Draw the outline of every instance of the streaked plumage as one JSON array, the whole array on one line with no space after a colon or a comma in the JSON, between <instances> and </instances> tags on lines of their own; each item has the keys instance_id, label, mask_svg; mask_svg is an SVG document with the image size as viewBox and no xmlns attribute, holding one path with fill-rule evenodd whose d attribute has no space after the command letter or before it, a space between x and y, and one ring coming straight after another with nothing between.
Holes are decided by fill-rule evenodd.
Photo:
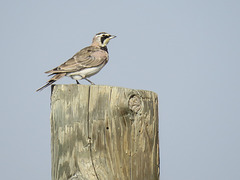
<instances>
[{"instance_id":1,"label":"streaked plumage","mask_svg":"<svg viewBox=\"0 0 240 180\"><path fill-rule=\"evenodd\" d=\"M107 45L110 39L117 37L104 32L100 33L96 34L93 39L91 46L86 47L81 50L78 52L71 58L64 63L57 67L51 70L44 72L50 74L49 76L53 75L53 76L47 83L47 84L37 90L38 91L39 91L47 87L52 84L56 81L65 76L71 77L71 78L75 80L79 83L78 80L84 79L91 83L91 84L95 84L88 79L87 78L92 76L99 72L106 64L108 62L109 58L108 54Z\"/></svg>"}]
</instances>

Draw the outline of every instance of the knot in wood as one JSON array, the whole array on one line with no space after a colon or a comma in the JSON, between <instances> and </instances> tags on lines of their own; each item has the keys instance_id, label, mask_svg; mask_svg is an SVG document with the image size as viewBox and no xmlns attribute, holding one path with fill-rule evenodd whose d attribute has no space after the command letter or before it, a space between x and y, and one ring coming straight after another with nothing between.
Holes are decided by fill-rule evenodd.
<instances>
[{"instance_id":1,"label":"knot in wood","mask_svg":"<svg viewBox=\"0 0 240 180\"><path fill-rule=\"evenodd\" d=\"M137 95L132 95L129 99L129 103L128 101L129 110L130 108L133 112L138 113L142 106L142 102L139 96Z\"/></svg>"}]
</instances>

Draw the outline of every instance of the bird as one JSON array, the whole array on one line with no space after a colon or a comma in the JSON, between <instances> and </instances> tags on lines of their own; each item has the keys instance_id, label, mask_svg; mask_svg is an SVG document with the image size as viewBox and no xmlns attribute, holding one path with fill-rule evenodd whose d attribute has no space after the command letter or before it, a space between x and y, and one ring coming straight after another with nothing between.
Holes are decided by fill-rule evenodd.
<instances>
[{"instance_id":1,"label":"bird","mask_svg":"<svg viewBox=\"0 0 240 180\"><path fill-rule=\"evenodd\" d=\"M53 69L45 72L45 73L50 74L47 76L53 76L45 85L36 90L37 92L42 90L49 86L58 80L65 76L70 77L75 80L76 80L77 84L80 84L78 80L86 79L91 85L95 84L87 78L90 77L94 75L100 71L107 63L109 59L109 55L108 51L107 46L110 40L116 37L115 35L111 35L105 32L101 32L96 34L93 38L92 43L90 46L84 48L79 51L71 58L67 60L67 61Z\"/></svg>"}]
</instances>

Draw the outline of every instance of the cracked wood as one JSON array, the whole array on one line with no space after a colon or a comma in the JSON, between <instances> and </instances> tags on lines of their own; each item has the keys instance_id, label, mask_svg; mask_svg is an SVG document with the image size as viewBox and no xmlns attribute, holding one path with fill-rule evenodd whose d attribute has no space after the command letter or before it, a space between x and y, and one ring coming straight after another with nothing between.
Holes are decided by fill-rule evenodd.
<instances>
[{"instance_id":1,"label":"cracked wood","mask_svg":"<svg viewBox=\"0 0 240 180\"><path fill-rule=\"evenodd\" d=\"M159 180L159 150L158 127L158 101L157 94L150 91L138 90L116 87L93 85L95 86L81 85L52 85L51 108L51 140L52 162L52 180L147 180Z\"/></svg>"}]
</instances>

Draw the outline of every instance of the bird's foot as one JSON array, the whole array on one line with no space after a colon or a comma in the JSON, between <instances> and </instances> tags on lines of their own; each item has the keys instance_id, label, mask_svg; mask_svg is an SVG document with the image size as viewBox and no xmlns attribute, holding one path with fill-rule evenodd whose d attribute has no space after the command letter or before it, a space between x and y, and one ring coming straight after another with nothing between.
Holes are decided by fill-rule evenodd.
<instances>
[{"instance_id":1,"label":"bird's foot","mask_svg":"<svg viewBox=\"0 0 240 180\"><path fill-rule=\"evenodd\" d=\"M80 84L78 80L75 81L77 82L75 83Z\"/></svg>"},{"instance_id":2,"label":"bird's foot","mask_svg":"<svg viewBox=\"0 0 240 180\"><path fill-rule=\"evenodd\" d=\"M86 78L84 79L86 80L90 83L92 84L90 85L95 85L93 82Z\"/></svg>"}]
</instances>

